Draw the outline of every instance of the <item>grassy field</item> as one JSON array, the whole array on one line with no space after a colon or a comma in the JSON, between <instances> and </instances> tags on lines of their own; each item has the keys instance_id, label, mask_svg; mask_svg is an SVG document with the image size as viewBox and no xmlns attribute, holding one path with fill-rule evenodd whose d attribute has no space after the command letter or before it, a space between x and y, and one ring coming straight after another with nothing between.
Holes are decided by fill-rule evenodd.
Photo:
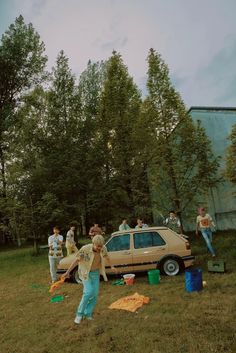
<instances>
[{"instance_id":1,"label":"grassy field","mask_svg":"<svg viewBox=\"0 0 236 353\"><path fill-rule=\"evenodd\" d=\"M191 241L193 252L196 256L196 267L203 269L203 279L207 282L207 286L200 292L187 293L184 288L185 283L184 274L173 278L163 276L159 285L150 287L146 274L138 275L134 286L112 286L113 277L108 283L101 282L101 290L93 321L87 321L78 326L73 323L75 311L82 294L82 286L72 283L66 283L56 290L55 294L61 294L65 296L65 301L58 303L50 303L51 296L48 292L49 270L47 252L42 253L39 257L32 256L31 249L12 250L0 252L0 353L51 353L58 352L69 353L73 352L94 353L221 353L236 353L236 232L219 233L215 236L214 245L217 251L217 258L225 260L227 265L227 273L222 274L207 273L207 261L210 257L201 238ZM149 304L144 306L135 313L112 310L107 308L114 300L136 292L148 296L152 299Z\"/></svg>"}]
</instances>

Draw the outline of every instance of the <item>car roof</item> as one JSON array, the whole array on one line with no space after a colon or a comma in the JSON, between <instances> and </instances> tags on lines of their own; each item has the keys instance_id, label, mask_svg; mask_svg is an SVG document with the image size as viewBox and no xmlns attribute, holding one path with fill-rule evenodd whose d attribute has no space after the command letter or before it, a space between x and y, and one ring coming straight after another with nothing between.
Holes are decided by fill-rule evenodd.
<instances>
[{"instance_id":1,"label":"car roof","mask_svg":"<svg viewBox=\"0 0 236 353\"><path fill-rule=\"evenodd\" d=\"M120 231L113 232L111 235L114 236L118 235L134 233L135 231L135 233L139 232L143 233L145 231L152 231L165 230L169 230L169 228L162 226L156 226L154 227L147 227L138 229L132 228L128 230Z\"/></svg>"}]
</instances>

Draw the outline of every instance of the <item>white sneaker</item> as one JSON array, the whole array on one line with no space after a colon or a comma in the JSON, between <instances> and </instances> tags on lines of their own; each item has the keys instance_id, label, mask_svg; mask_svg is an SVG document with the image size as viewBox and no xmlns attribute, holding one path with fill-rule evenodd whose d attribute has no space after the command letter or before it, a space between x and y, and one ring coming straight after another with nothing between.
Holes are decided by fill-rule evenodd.
<instances>
[{"instance_id":1,"label":"white sneaker","mask_svg":"<svg viewBox=\"0 0 236 353\"><path fill-rule=\"evenodd\" d=\"M79 324L81 323L82 319L82 317L80 316L76 316L74 322L74 323Z\"/></svg>"},{"instance_id":2,"label":"white sneaker","mask_svg":"<svg viewBox=\"0 0 236 353\"><path fill-rule=\"evenodd\" d=\"M86 319L90 321L95 319L92 318L94 317L88 316L90 317L86 317Z\"/></svg>"}]
</instances>

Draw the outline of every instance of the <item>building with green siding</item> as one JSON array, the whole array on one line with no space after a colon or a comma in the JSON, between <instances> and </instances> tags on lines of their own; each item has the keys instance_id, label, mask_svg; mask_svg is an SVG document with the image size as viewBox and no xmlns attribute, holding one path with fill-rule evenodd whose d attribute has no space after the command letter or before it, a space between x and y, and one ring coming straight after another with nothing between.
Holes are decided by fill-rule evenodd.
<instances>
[{"instance_id":1,"label":"building with green siding","mask_svg":"<svg viewBox=\"0 0 236 353\"><path fill-rule=\"evenodd\" d=\"M213 153L217 156L221 156L219 173L222 174L225 166L225 155L226 149L230 142L227 138L231 134L232 128L236 123L236 107L232 108L216 107L196 107L190 107L189 113L194 121L200 121L205 130L207 135L211 141ZM205 206L207 206L208 212L212 215L215 220L217 228L221 230L232 229L236 229L236 196L232 195L236 193L236 187L225 180L216 187L211 189L208 196L202 201Z\"/></svg>"}]
</instances>

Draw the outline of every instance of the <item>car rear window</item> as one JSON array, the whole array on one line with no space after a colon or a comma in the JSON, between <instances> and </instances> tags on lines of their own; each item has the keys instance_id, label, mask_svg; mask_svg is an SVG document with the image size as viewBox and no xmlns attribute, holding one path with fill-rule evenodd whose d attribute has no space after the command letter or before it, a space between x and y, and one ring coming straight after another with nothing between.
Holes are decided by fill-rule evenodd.
<instances>
[{"instance_id":1,"label":"car rear window","mask_svg":"<svg viewBox=\"0 0 236 353\"><path fill-rule=\"evenodd\" d=\"M143 248L157 246L161 246L165 245L165 242L158 232L144 232L142 233L135 233L134 236L134 248L138 249L139 248Z\"/></svg>"},{"instance_id":2,"label":"car rear window","mask_svg":"<svg viewBox=\"0 0 236 353\"><path fill-rule=\"evenodd\" d=\"M129 250L130 248L130 234L124 234L122 235L116 236L111 239L111 241L110 239L106 245L108 252L115 251Z\"/></svg>"}]
</instances>

